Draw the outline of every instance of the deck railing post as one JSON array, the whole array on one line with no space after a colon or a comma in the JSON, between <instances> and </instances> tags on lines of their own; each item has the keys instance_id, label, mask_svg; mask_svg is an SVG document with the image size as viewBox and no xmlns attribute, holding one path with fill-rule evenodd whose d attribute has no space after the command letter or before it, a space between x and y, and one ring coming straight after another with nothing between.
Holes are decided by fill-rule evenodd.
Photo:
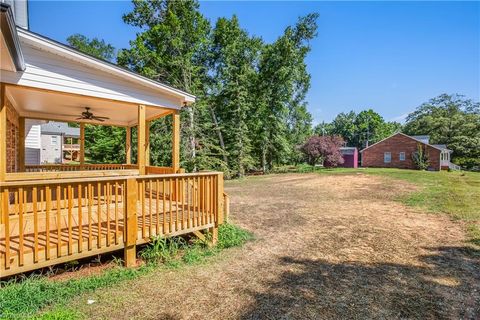
<instances>
[{"instance_id":1,"label":"deck railing post","mask_svg":"<svg viewBox=\"0 0 480 320\"><path fill-rule=\"evenodd\" d=\"M223 195L223 206L224 222L228 223L229 219L230 209L230 199L227 193L224 192Z\"/></svg>"},{"instance_id":2,"label":"deck railing post","mask_svg":"<svg viewBox=\"0 0 480 320\"><path fill-rule=\"evenodd\" d=\"M125 210L125 226L126 230L125 237L124 259L126 267L131 267L136 265L136 251L137 229L137 182L135 178L128 178L126 181L126 186L125 195L126 199Z\"/></svg>"},{"instance_id":3,"label":"deck railing post","mask_svg":"<svg viewBox=\"0 0 480 320\"><path fill-rule=\"evenodd\" d=\"M224 178L223 172L219 172L217 176L217 198L216 196L217 203L216 208L217 206L217 214L218 216L216 220L217 220L217 226L224 223L224 203L223 199L224 193L224 185L223 180L224 182L223 176Z\"/></svg>"}]
</instances>

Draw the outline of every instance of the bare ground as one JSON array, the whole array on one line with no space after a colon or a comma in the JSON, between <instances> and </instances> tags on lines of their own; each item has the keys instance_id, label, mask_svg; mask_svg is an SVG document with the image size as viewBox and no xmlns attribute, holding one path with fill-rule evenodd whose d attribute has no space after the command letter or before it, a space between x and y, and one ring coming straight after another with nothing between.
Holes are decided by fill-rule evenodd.
<instances>
[{"instance_id":1,"label":"bare ground","mask_svg":"<svg viewBox=\"0 0 480 320\"><path fill-rule=\"evenodd\" d=\"M353 318L480 319L480 260L478 251L465 245L464 225L443 215L425 214L394 201L395 196L415 189L409 184L361 174L348 175L288 174L252 178L228 183L226 190L231 196L231 221L255 233L256 240L241 248L228 250L205 264L168 271L158 271L141 278L76 299L73 305L93 319L311 319ZM97 302L87 306L86 299L93 299Z\"/></svg>"}]
</instances>

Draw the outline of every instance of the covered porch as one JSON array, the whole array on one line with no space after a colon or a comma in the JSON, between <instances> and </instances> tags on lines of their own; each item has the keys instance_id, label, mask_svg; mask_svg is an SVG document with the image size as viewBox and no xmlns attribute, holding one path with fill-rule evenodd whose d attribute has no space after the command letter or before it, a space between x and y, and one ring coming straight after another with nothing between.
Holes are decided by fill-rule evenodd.
<instances>
[{"instance_id":1,"label":"covered porch","mask_svg":"<svg viewBox=\"0 0 480 320\"><path fill-rule=\"evenodd\" d=\"M224 195L223 190L223 174L219 172L185 173L180 167L180 109L196 100L193 96L92 57L30 32L10 26L8 11L2 10L2 37L0 41L2 52L0 86L0 277L7 276L102 253L123 249L125 265L130 266L136 264L136 245L148 242L153 237L193 233L202 238L202 231L212 232L212 242L216 241L218 226L223 220ZM80 160L78 164L44 164L26 165L25 158L26 119L80 123ZM124 163L106 164L90 164L85 161L85 124L98 124L122 127L126 132L125 150L126 155ZM171 167L150 166L150 125L152 121L164 117L172 117ZM137 130L137 157L132 159L132 128ZM81 115L87 109L94 117Z\"/></svg>"}]
</instances>

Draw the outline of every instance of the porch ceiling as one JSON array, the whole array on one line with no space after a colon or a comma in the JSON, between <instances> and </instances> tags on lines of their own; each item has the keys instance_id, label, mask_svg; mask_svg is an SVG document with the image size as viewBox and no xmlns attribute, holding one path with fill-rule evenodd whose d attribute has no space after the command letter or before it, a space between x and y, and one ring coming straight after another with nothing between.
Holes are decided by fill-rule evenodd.
<instances>
[{"instance_id":1,"label":"porch ceiling","mask_svg":"<svg viewBox=\"0 0 480 320\"><path fill-rule=\"evenodd\" d=\"M119 126L133 126L138 124L138 105L130 103L92 97L78 95L68 94L62 92L42 90L20 86L6 86L6 93L7 96L21 116L26 118L88 123ZM146 119L150 120L164 116L172 112L172 110L164 108L151 106L146 106ZM95 116L109 117L109 119L104 122L84 120L76 120L87 106Z\"/></svg>"}]
</instances>

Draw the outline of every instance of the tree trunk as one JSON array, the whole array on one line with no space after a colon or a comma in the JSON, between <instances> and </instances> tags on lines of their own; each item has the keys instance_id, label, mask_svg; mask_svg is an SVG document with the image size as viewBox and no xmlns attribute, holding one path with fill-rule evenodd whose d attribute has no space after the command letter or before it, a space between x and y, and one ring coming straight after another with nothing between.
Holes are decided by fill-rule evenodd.
<instances>
[{"instance_id":1,"label":"tree trunk","mask_svg":"<svg viewBox=\"0 0 480 320\"><path fill-rule=\"evenodd\" d=\"M228 166L228 157L226 151L224 142L223 135L218 125L218 122L215 113L214 109L211 107L209 107L212 118L214 124L215 130L217 133L218 138L219 140L220 146L223 151L223 159L227 166Z\"/></svg>"}]
</instances>

